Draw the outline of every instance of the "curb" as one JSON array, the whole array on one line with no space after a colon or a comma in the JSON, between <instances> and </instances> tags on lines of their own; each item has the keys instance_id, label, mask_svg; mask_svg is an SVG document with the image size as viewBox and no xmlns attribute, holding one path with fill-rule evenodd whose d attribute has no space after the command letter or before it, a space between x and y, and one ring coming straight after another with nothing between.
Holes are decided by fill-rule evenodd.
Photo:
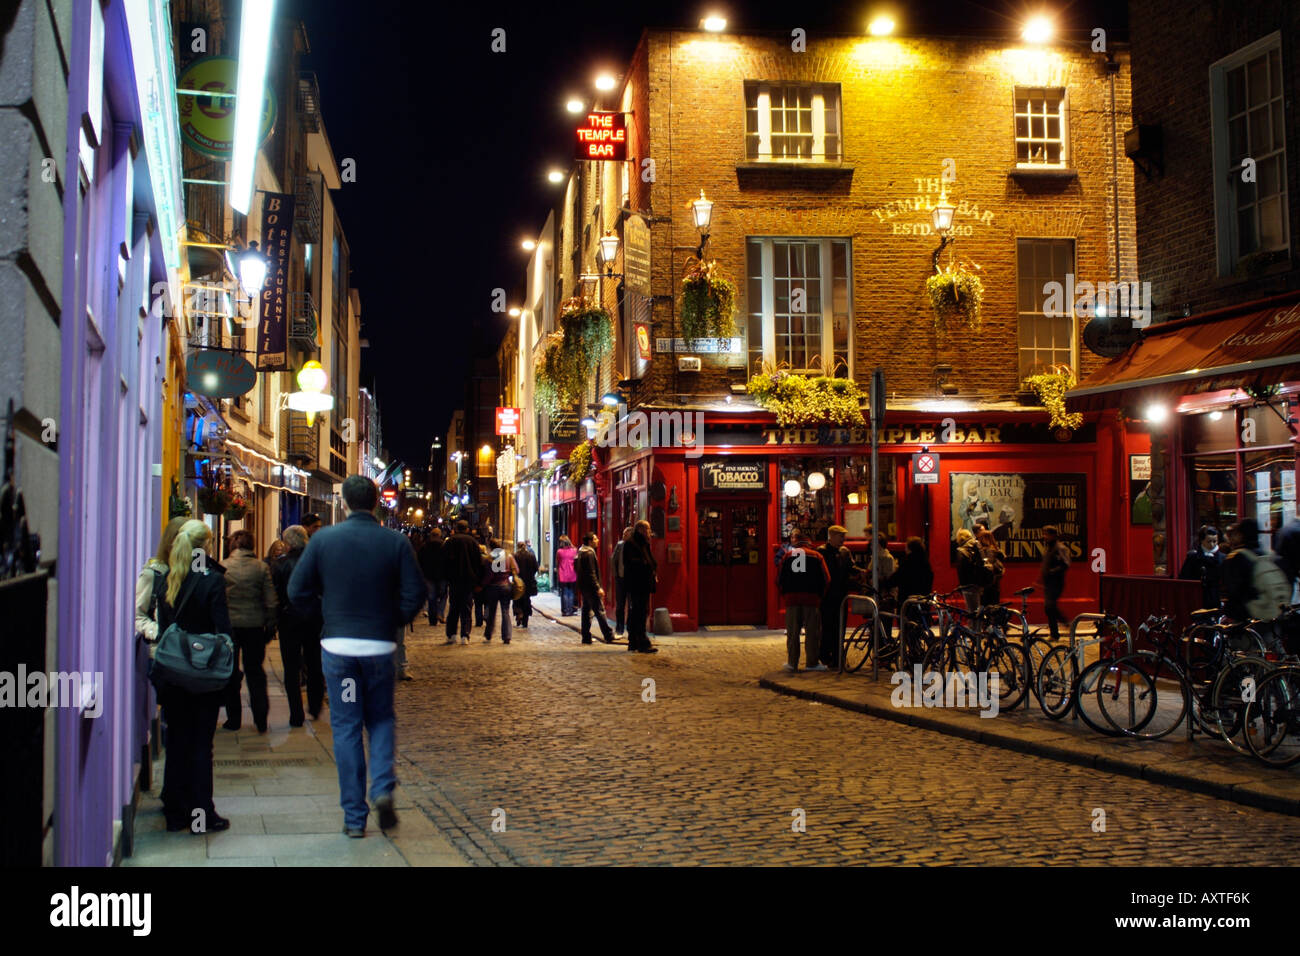
<instances>
[{"instance_id":1,"label":"curb","mask_svg":"<svg viewBox=\"0 0 1300 956\"><path fill-rule=\"evenodd\" d=\"M835 694L792 686L772 676L761 676L758 681L761 687L789 696L808 700L1001 749L1143 780L1154 784L1209 796L1255 808L1300 817L1300 793L1290 796L1270 791L1271 778L1263 777L1250 783L1224 783L1156 764L1116 756L1079 750L992 729L986 730L970 725L969 718L944 719L926 715L911 708L885 707L870 701L850 700ZM1263 765L1255 764L1256 769L1267 770ZM1296 780L1288 772L1287 779Z\"/></svg>"},{"instance_id":2,"label":"curb","mask_svg":"<svg viewBox=\"0 0 1300 956\"><path fill-rule=\"evenodd\" d=\"M567 628L580 635L581 635L581 628L579 624L574 624L552 615L537 605L533 605L533 613L538 614L554 623L558 624ZM616 638L614 642L608 646L628 645L626 639ZM606 643L603 641L596 641L599 643ZM597 635L593 635L594 641Z\"/></svg>"}]
</instances>

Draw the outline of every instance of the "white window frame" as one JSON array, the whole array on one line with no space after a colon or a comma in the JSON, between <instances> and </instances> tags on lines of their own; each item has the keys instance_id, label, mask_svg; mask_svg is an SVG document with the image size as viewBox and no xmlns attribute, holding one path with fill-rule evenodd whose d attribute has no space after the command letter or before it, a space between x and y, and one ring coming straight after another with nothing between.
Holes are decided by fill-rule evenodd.
<instances>
[{"instance_id":1,"label":"white window frame","mask_svg":"<svg viewBox=\"0 0 1300 956\"><path fill-rule=\"evenodd\" d=\"M1073 260L1072 269L1078 269L1078 238L1074 236L1016 236L1016 268L1015 275L1017 298L1016 349L1017 375L1023 377L1021 355L1025 351L1020 342L1020 323L1027 316L1034 315L1039 320L1046 320L1046 316L1039 312L1026 312L1022 310L1019 298L1019 284L1021 275L1020 262L1020 242L1068 241L1072 244ZM1070 342L1069 365L1077 374L1079 366L1079 335L1080 331L1079 318L1074 309L1074 302L1067 303L1071 325L1069 337Z\"/></svg>"},{"instance_id":2,"label":"white window frame","mask_svg":"<svg viewBox=\"0 0 1300 956\"><path fill-rule=\"evenodd\" d=\"M747 81L745 85L745 111L748 118L750 89L756 90L759 148L757 157L749 157L749 132L746 125L745 138L745 155L748 161L770 163L840 162L843 156L844 138L842 107L842 90L838 83L815 83ZM771 91L773 87L807 87L812 89L811 119L813 144L811 156L777 157L772 156ZM826 93L834 91L834 105L839 149L833 157L826 157L825 138Z\"/></svg>"},{"instance_id":3,"label":"white window frame","mask_svg":"<svg viewBox=\"0 0 1300 956\"><path fill-rule=\"evenodd\" d=\"M1013 116L1013 153L1017 169L1064 169L1069 167L1069 87L1035 86L1015 86L1013 90L1012 108ZM1032 161L1024 162L1019 159L1019 147L1021 143L1037 144L1055 141L1051 138L1045 136L1041 138L1032 136L1032 107L1026 117L1030 119L1029 136L1023 137L1017 135L1016 122L1022 114L1018 112L1017 101L1022 98L1022 90L1027 98L1032 99L1034 91L1052 92L1060 90L1060 99L1058 109L1058 118L1060 125L1060 162L1056 163ZM1048 115L1044 110L1043 117Z\"/></svg>"},{"instance_id":4,"label":"white window frame","mask_svg":"<svg viewBox=\"0 0 1300 956\"><path fill-rule=\"evenodd\" d=\"M835 359L834 338L834 270L833 248L836 243L844 243L845 249L848 319L848 338L845 357L848 367L847 378L854 379L854 348L853 247L851 237L749 236L746 240L746 291L748 287L748 264L749 248L752 243L761 243L762 297L761 311L754 309L752 303L746 302L743 352L748 367L750 350L748 323L751 312L762 311L762 361L769 365L776 365L775 290L775 242L790 242L819 245L820 290L821 344L822 374L833 375ZM747 370L749 377L756 373L750 366Z\"/></svg>"},{"instance_id":5,"label":"white window frame","mask_svg":"<svg viewBox=\"0 0 1300 956\"><path fill-rule=\"evenodd\" d=\"M1231 276L1240 260L1240 242L1236 224L1238 207L1236 186L1240 183L1241 167L1229 167L1229 144L1227 90L1226 77L1229 72L1261 56L1276 50L1284 77L1280 31L1276 31L1215 62L1209 67L1217 263L1219 277ZM1265 157L1251 157L1257 160L1280 155L1282 172L1280 198L1282 205L1283 246L1275 250L1256 250L1260 252L1281 251L1289 257L1291 248L1290 219L1286 153L1285 123L1287 107L1287 88L1284 80L1282 96L1284 115L1282 146L1280 151L1272 151Z\"/></svg>"}]
</instances>

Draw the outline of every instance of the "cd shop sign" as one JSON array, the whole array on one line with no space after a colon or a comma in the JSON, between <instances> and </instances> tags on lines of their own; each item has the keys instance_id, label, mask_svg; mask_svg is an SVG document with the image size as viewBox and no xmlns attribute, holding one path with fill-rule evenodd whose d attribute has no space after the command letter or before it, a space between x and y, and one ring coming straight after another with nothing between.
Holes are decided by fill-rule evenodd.
<instances>
[{"instance_id":1,"label":"cd shop sign","mask_svg":"<svg viewBox=\"0 0 1300 956\"><path fill-rule=\"evenodd\" d=\"M766 490L766 466L764 460L707 461L701 465L701 491L759 491Z\"/></svg>"}]
</instances>

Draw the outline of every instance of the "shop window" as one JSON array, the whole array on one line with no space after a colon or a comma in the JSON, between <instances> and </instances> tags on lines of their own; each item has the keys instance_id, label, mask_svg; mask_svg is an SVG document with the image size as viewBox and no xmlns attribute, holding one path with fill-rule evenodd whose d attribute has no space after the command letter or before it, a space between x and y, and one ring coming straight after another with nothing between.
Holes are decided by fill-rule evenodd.
<instances>
[{"instance_id":1,"label":"shop window","mask_svg":"<svg viewBox=\"0 0 1300 956\"><path fill-rule=\"evenodd\" d=\"M1216 210L1219 274L1233 274L1245 258L1265 267L1275 260L1282 261L1289 246L1285 135L1286 113L1279 33L1275 33L1214 64L1210 69L1214 162L1214 186ZM1243 176L1250 160L1254 164L1253 178Z\"/></svg>"},{"instance_id":2,"label":"shop window","mask_svg":"<svg viewBox=\"0 0 1300 956\"><path fill-rule=\"evenodd\" d=\"M745 85L746 109L746 155L750 161L813 161L838 162L840 158L840 89L838 84L785 84L749 81Z\"/></svg>"},{"instance_id":3,"label":"shop window","mask_svg":"<svg viewBox=\"0 0 1300 956\"><path fill-rule=\"evenodd\" d=\"M1185 447L1188 452L1202 453L1235 449L1239 443L1236 428L1236 420L1232 412L1215 411L1205 414L1190 416L1185 420Z\"/></svg>"},{"instance_id":4,"label":"shop window","mask_svg":"<svg viewBox=\"0 0 1300 956\"><path fill-rule=\"evenodd\" d=\"M1272 547L1271 536L1284 524L1296 516L1295 455L1291 448L1245 453L1244 460L1245 498L1245 515L1256 518L1261 534L1261 546Z\"/></svg>"},{"instance_id":5,"label":"shop window","mask_svg":"<svg viewBox=\"0 0 1300 956\"><path fill-rule=\"evenodd\" d=\"M1039 88L1017 87L1015 91L1015 135L1017 167L1064 167L1066 163L1067 97L1064 88Z\"/></svg>"},{"instance_id":6,"label":"shop window","mask_svg":"<svg viewBox=\"0 0 1300 956\"><path fill-rule=\"evenodd\" d=\"M796 532L806 533L813 542L826 540L826 529L837 522L834 497L836 460L832 458L808 457L790 457L781 459L780 497L781 503L781 535L783 540L790 540Z\"/></svg>"},{"instance_id":7,"label":"shop window","mask_svg":"<svg viewBox=\"0 0 1300 956\"><path fill-rule=\"evenodd\" d=\"M1191 459L1189 471L1191 476L1194 519L1193 524L1198 527L1203 524L1215 526L1223 533L1226 527L1238 521L1236 454L1201 456Z\"/></svg>"},{"instance_id":8,"label":"shop window","mask_svg":"<svg viewBox=\"0 0 1300 956\"><path fill-rule=\"evenodd\" d=\"M1022 378L1042 372L1055 365L1074 366L1075 326L1072 303L1066 305L1063 316L1045 314L1048 283L1059 283L1064 290L1067 276L1075 272L1075 251L1073 239L1046 239L1017 239L1019 371Z\"/></svg>"},{"instance_id":9,"label":"shop window","mask_svg":"<svg viewBox=\"0 0 1300 956\"><path fill-rule=\"evenodd\" d=\"M850 266L852 250L848 239L750 239L747 248L747 298L746 345L749 373L753 375L766 365L840 376L852 376L852 339Z\"/></svg>"},{"instance_id":10,"label":"shop window","mask_svg":"<svg viewBox=\"0 0 1300 956\"><path fill-rule=\"evenodd\" d=\"M849 539L865 539L870 520L871 469L869 456L856 456L841 460L844 466L839 474L840 501L842 518L840 522L847 530ZM880 526L890 539L897 538L895 478L895 462L892 456L880 456L879 463L880 498L878 506Z\"/></svg>"}]
</instances>

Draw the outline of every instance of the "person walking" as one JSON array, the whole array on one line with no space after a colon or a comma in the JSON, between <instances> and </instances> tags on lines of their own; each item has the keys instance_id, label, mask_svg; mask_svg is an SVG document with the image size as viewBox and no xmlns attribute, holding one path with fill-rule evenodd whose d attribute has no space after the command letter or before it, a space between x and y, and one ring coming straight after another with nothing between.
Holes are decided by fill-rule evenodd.
<instances>
[{"instance_id":1,"label":"person walking","mask_svg":"<svg viewBox=\"0 0 1300 956\"><path fill-rule=\"evenodd\" d=\"M989 576L983 553L973 532L963 527L956 532L956 548L958 583L967 607L971 613L979 609L981 596L988 582Z\"/></svg>"},{"instance_id":2,"label":"person walking","mask_svg":"<svg viewBox=\"0 0 1300 956\"><path fill-rule=\"evenodd\" d=\"M166 726L166 756L161 797L167 831L216 832L228 830L231 822L217 813L213 801L213 741L225 690L196 693L160 681L156 669L151 673ZM212 532L204 522L188 518L178 530L169 550L166 575L157 580L156 634L163 635L173 623L191 634L233 634L226 599L227 594L223 567L211 557Z\"/></svg>"},{"instance_id":3,"label":"person walking","mask_svg":"<svg viewBox=\"0 0 1300 956\"><path fill-rule=\"evenodd\" d=\"M920 537L913 536L907 539L903 556L896 571L889 581L890 586L896 590L900 607L900 613L908 598L917 595L928 595L933 591L934 573L924 543ZM908 618L919 623L923 616L922 608L914 604L907 608Z\"/></svg>"},{"instance_id":4,"label":"person walking","mask_svg":"<svg viewBox=\"0 0 1300 956\"><path fill-rule=\"evenodd\" d=\"M577 585L582 597L582 605L580 631L582 644L592 644L591 619L595 617L605 643L614 644L614 636L608 621L603 601L605 593L600 582L599 558L596 549L599 545L599 537L594 533L588 533L582 539L583 543L575 562Z\"/></svg>"},{"instance_id":5,"label":"person walking","mask_svg":"<svg viewBox=\"0 0 1300 956\"><path fill-rule=\"evenodd\" d=\"M820 660L829 669L839 669L839 658L843 640L843 628L841 618L841 607L851 588L855 568L851 552L845 545L846 527L832 524L827 530L828 542L818 549L828 570L828 586L820 606L821 631L819 643Z\"/></svg>"},{"instance_id":6,"label":"person walking","mask_svg":"<svg viewBox=\"0 0 1300 956\"><path fill-rule=\"evenodd\" d=\"M431 626L445 623L445 609L447 594L447 585L442 566L442 551L444 546L441 529L434 528L423 546L418 552L417 559L430 593L427 608L428 621Z\"/></svg>"},{"instance_id":7,"label":"person walking","mask_svg":"<svg viewBox=\"0 0 1300 956\"><path fill-rule=\"evenodd\" d=\"M382 830L390 829L398 823L394 807L395 680L394 635L415 617L425 600L425 585L411 546L400 533L383 527L373 513L378 504L378 486L363 475L350 475L343 483L345 520L318 533L309 542L289 579L288 597L301 611L310 612L319 600L323 617L322 662L330 699L330 718L346 835L355 838L364 837L368 812L366 802L366 758L362 728L369 737L371 796Z\"/></svg>"},{"instance_id":8,"label":"person walking","mask_svg":"<svg viewBox=\"0 0 1300 956\"><path fill-rule=\"evenodd\" d=\"M486 599L482 582L482 576L486 570L480 570L480 583L474 588L473 596L474 612L474 625L478 627L484 625L486 617ZM479 541L478 545L480 556L480 568L486 569L490 561L490 551L485 541ZM483 532L480 528L478 536L482 537Z\"/></svg>"},{"instance_id":9,"label":"person walking","mask_svg":"<svg viewBox=\"0 0 1300 956\"><path fill-rule=\"evenodd\" d=\"M1000 584L1005 572L1005 554L991 532L987 527L981 526L976 533L976 542L979 548L985 569L983 580L986 582L980 597L981 603L985 605L1001 605Z\"/></svg>"},{"instance_id":10,"label":"person walking","mask_svg":"<svg viewBox=\"0 0 1300 956\"><path fill-rule=\"evenodd\" d=\"M538 594L537 575L539 566L537 558L528 541L524 541L514 555L525 590L523 596L514 601L514 613L517 626L526 629L532 612L531 597Z\"/></svg>"},{"instance_id":11,"label":"person walking","mask_svg":"<svg viewBox=\"0 0 1300 956\"><path fill-rule=\"evenodd\" d=\"M612 555L615 589L616 617L615 634L620 637L624 634L625 627L627 600L627 589L625 581L625 570L623 558L625 548L633 533L633 528L629 526L624 529L621 540L616 544Z\"/></svg>"},{"instance_id":12,"label":"person walking","mask_svg":"<svg viewBox=\"0 0 1300 956\"><path fill-rule=\"evenodd\" d=\"M501 615L501 639L503 644L510 644L512 634L509 610L512 598L514 576L519 575L519 567L512 554L502 547L500 539L490 539L491 550L483 572L482 592L485 609L485 641L491 643L498 607Z\"/></svg>"},{"instance_id":13,"label":"person walking","mask_svg":"<svg viewBox=\"0 0 1300 956\"><path fill-rule=\"evenodd\" d=\"M291 727L302 727L305 721L301 674L305 669L307 710L313 720L317 720L323 705L325 684L322 670L320 637L323 624L317 604L308 614L291 603L288 594L288 584L309 540L305 529L299 524L284 529L283 538L289 550L271 569L278 605L279 639L285 689L289 707Z\"/></svg>"},{"instance_id":14,"label":"person walking","mask_svg":"<svg viewBox=\"0 0 1300 956\"><path fill-rule=\"evenodd\" d=\"M650 537L651 531L648 521L643 520L636 522L632 538L628 541L623 553L625 580L628 590L628 617L627 621L628 647L630 652L657 653L658 649L651 644L647 635L647 623L650 595L657 589L657 562L653 555Z\"/></svg>"},{"instance_id":15,"label":"person walking","mask_svg":"<svg viewBox=\"0 0 1300 956\"><path fill-rule=\"evenodd\" d=\"M567 536L560 535L556 556L557 578L559 584L562 616L570 616L577 613L575 594L577 578L575 568L577 550Z\"/></svg>"},{"instance_id":16,"label":"person walking","mask_svg":"<svg viewBox=\"0 0 1300 956\"><path fill-rule=\"evenodd\" d=\"M232 623L235 648L235 668L226 689L225 704L227 719L223 726L227 730L239 730L242 724L241 681L246 679L253 721L259 733L266 733L269 709L266 675L263 666L266 646L274 636L278 606L277 597L269 567L254 554L255 539L252 531L240 530L231 537L233 549L225 564L228 612Z\"/></svg>"},{"instance_id":17,"label":"person walking","mask_svg":"<svg viewBox=\"0 0 1300 956\"><path fill-rule=\"evenodd\" d=\"M1059 643L1059 624L1066 621L1059 609L1058 602L1065 588L1066 575L1070 562L1069 548L1059 540L1059 531L1055 525L1045 525L1042 530L1042 539L1044 546L1044 553L1037 583L1042 587L1044 595L1044 607L1048 620L1052 643Z\"/></svg>"},{"instance_id":18,"label":"person walking","mask_svg":"<svg viewBox=\"0 0 1300 956\"><path fill-rule=\"evenodd\" d=\"M1220 608L1222 575L1225 557L1219 546L1219 533L1216 527L1209 525L1201 525L1197 533L1197 545L1189 551L1180 568L1178 575L1179 579L1200 581L1202 590L1201 609L1216 609Z\"/></svg>"},{"instance_id":19,"label":"person walking","mask_svg":"<svg viewBox=\"0 0 1300 956\"><path fill-rule=\"evenodd\" d=\"M447 581L449 593L449 606L446 621L447 644L457 644L456 633L459 622L461 645L468 645L471 628L471 616L475 590L479 585L482 574L482 556L478 542L470 535L468 522L463 519L456 521L454 534L444 544L442 555L444 575Z\"/></svg>"},{"instance_id":20,"label":"person walking","mask_svg":"<svg viewBox=\"0 0 1300 956\"><path fill-rule=\"evenodd\" d=\"M792 538L793 546L784 559L778 575L778 588L785 604L787 647L787 661L783 666L784 670L793 672L798 670L801 630L803 630L807 671L827 671L827 666L820 661L821 617L821 605L830 581L830 573L821 554L813 549L807 535L797 531Z\"/></svg>"},{"instance_id":21,"label":"person walking","mask_svg":"<svg viewBox=\"0 0 1300 956\"><path fill-rule=\"evenodd\" d=\"M1225 600L1224 609L1228 616L1237 621L1272 622L1280 616L1282 606L1290 602L1292 588L1283 566L1268 548L1261 546L1259 525L1255 519L1245 518L1229 528L1228 538L1232 550L1222 566L1222 593ZM1272 630L1261 625L1259 631Z\"/></svg>"}]
</instances>

